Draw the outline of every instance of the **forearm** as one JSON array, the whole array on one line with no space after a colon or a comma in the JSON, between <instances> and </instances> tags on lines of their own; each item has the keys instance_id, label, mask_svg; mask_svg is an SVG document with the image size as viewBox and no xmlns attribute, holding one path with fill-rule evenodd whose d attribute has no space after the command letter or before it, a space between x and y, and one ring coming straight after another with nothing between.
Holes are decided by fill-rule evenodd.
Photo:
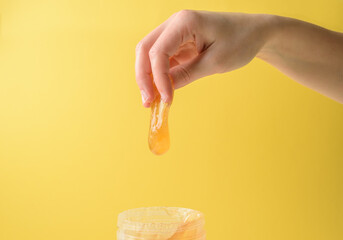
<instances>
[{"instance_id":1,"label":"forearm","mask_svg":"<svg viewBox=\"0 0 343 240\"><path fill-rule=\"evenodd\" d=\"M282 72L298 82L319 92L331 98L343 103L343 34L325 29L315 25L294 19L274 16L272 19L273 23L268 25L270 29L266 42L256 56L274 66Z\"/></svg>"}]
</instances>

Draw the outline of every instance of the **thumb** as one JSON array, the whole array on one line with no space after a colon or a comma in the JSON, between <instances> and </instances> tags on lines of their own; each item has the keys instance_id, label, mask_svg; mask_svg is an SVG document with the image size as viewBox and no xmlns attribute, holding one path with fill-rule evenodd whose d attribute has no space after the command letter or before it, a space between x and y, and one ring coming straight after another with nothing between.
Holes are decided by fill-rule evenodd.
<instances>
[{"instance_id":1,"label":"thumb","mask_svg":"<svg viewBox=\"0 0 343 240\"><path fill-rule=\"evenodd\" d=\"M197 56L197 57L190 61L176 66L171 68L169 72L170 75L173 80L173 84L175 89L180 88L200 78L216 73L214 70L215 69L212 65L210 59L209 54L204 53Z\"/></svg>"}]
</instances>

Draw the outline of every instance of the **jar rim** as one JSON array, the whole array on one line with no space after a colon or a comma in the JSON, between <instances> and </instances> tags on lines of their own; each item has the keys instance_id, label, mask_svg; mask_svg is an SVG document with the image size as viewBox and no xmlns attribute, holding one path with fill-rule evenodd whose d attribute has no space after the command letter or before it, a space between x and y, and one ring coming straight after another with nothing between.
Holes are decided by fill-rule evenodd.
<instances>
[{"instance_id":1,"label":"jar rim","mask_svg":"<svg viewBox=\"0 0 343 240\"><path fill-rule=\"evenodd\" d=\"M172 231L176 232L174 233L184 231L186 227L188 230L198 228L204 226L205 222L203 214L199 211L191 209L186 208L174 207L143 207L141 208L129 209L119 214L118 219L118 228L130 231L143 231L147 233L154 234L161 234ZM183 223L187 223L187 226L182 227ZM191 217L192 221L188 223L187 222Z\"/></svg>"}]
</instances>

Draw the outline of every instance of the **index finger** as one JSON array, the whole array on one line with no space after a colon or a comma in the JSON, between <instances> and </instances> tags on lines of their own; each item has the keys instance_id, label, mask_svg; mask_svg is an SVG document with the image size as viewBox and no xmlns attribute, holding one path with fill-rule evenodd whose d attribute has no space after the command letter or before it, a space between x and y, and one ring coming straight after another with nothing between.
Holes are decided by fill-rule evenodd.
<instances>
[{"instance_id":1,"label":"index finger","mask_svg":"<svg viewBox=\"0 0 343 240\"><path fill-rule=\"evenodd\" d=\"M170 63L170 59L177 51L180 46L191 39L195 41L192 27L194 26L193 21L194 20L193 11L184 10L184 11L179 12L170 24L168 28L163 31L152 47L149 52L150 61L155 84L161 96L161 98L164 102L171 103L173 98L173 88L171 80L169 76Z\"/></svg>"},{"instance_id":2,"label":"index finger","mask_svg":"<svg viewBox=\"0 0 343 240\"><path fill-rule=\"evenodd\" d=\"M162 32L174 15L173 15L156 28L140 41L136 47L136 58L135 65L136 79L137 83L142 95L143 104L145 107L149 107L154 98L154 92L153 83L151 77L151 67L150 60L148 54L151 48L156 40Z\"/></svg>"}]
</instances>

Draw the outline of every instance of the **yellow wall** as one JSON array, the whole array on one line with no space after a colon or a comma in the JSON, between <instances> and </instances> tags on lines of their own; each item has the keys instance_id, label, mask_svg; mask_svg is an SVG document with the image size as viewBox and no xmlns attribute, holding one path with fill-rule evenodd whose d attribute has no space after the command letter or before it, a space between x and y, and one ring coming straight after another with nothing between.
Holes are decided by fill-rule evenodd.
<instances>
[{"instance_id":1,"label":"yellow wall","mask_svg":"<svg viewBox=\"0 0 343 240\"><path fill-rule=\"evenodd\" d=\"M294 82L263 62L256 60L243 69L230 73L208 77L176 92L175 100L170 113L171 149L165 156L157 157L148 152L147 137L150 111L141 107L140 96L134 77L134 49L137 42L146 34L174 12L185 8L222 11L260 12L278 14L303 19L337 31L343 31L343 0L312 1L289 0L285 1L265 0L176 0L167 2L159 0L106 0L55 0L2 0L0 4L1 24L0 51L0 240L74 240L115 239L116 219L119 212L131 208L146 206L177 206L193 208L205 212L209 240L343 240L343 106Z\"/></svg>"}]
</instances>

